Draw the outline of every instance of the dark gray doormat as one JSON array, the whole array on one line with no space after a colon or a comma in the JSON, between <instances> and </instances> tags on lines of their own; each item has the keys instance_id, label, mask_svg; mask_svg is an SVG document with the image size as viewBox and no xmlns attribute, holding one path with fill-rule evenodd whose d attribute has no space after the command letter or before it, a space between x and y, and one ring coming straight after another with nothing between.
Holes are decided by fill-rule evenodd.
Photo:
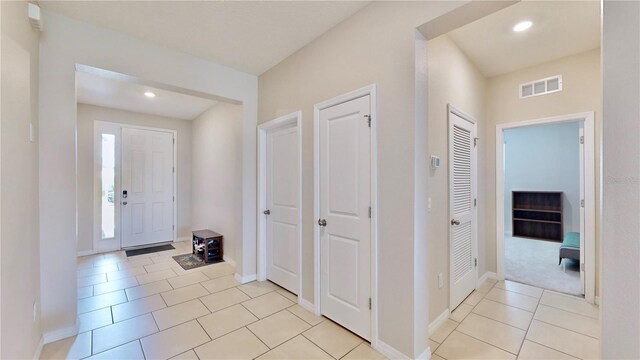
<instances>
[{"instance_id":1,"label":"dark gray doormat","mask_svg":"<svg viewBox=\"0 0 640 360\"><path fill-rule=\"evenodd\" d=\"M163 245L145 248L139 249L130 250L126 250L126 256L132 256L145 254L157 252L162 251L172 250L175 249L172 245L168 244L164 245Z\"/></svg>"},{"instance_id":2,"label":"dark gray doormat","mask_svg":"<svg viewBox=\"0 0 640 360\"><path fill-rule=\"evenodd\" d=\"M185 254L181 255L173 256L173 258L184 270L188 270L217 263L223 262L224 260L211 261L207 264L202 257L197 255L191 254Z\"/></svg>"}]
</instances>

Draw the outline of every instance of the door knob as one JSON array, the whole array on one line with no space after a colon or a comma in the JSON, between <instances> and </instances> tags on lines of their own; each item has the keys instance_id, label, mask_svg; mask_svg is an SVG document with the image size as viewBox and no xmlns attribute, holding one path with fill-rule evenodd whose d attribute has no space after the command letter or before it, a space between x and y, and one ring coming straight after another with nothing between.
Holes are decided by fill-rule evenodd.
<instances>
[{"instance_id":1,"label":"door knob","mask_svg":"<svg viewBox=\"0 0 640 360\"><path fill-rule=\"evenodd\" d=\"M123 201L122 204L122 205L126 205L129 203L127 201Z\"/></svg>"},{"instance_id":2,"label":"door knob","mask_svg":"<svg viewBox=\"0 0 640 360\"><path fill-rule=\"evenodd\" d=\"M327 223L325 219L319 219L318 221L318 225L324 227L328 224Z\"/></svg>"},{"instance_id":3,"label":"door knob","mask_svg":"<svg viewBox=\"0 0 640 360\"><path fill-rule=\"evenodd\" d=\"M263 214L268 215L272 214L271 213L269 209L266 210L265 211L264 209Z\"/></svg>"},{"instance_id":4,"label":"door knob","mask_svg":"<svg viewBox=\"0 0 640 360\"><path fill-rule=\"evenodd\" d=\"M452 219L451 221L451 225L460 225L460 221L455 219Z\"/></svg>"}]
</instances>

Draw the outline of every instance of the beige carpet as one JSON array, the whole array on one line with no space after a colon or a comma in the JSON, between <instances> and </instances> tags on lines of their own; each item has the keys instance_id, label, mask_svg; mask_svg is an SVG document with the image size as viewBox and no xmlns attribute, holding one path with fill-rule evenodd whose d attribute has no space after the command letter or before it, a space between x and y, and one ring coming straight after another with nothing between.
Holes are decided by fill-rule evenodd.
<instances>
[{"instance_id":1,"label":"beige carpet","mask_svg":"<svg viewBox=\"0 0 640 360\"><path fill-rule=\"evenodd\" d=\"M558 266L558 255L560 243L513 237L505 234L505 275L506 279L515 281L555 291L573 295L582 296L580 280L579 263L568 259L563 260L566 264L566 272L563 272L562 265Z\"/></svg>"}]
</instances>

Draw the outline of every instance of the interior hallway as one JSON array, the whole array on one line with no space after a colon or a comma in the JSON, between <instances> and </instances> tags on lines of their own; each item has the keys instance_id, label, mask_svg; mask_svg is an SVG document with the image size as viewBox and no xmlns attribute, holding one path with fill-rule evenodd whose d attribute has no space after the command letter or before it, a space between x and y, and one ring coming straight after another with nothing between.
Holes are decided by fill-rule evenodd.
<instances>
[{"instance_id":1,"label":"interior hallway","mask_svg":"<svg viewBox=\"0 0 640 360\"><path fill-rule=\"evenodd\" d=\"M430 338L430 344L433 354L432 359L541 359L599 359L599 346L600 328L598 318L599 309L581 299L514 282L488 280L475 291L452 313L450 317Z\"/></svg>"},{"instance_id":2,"label":"interior hallway","mask_svg":"<svg viewBox=\"0 0 640 360\"><path fill-rule=\"evenodd\" d=\"M173 260L172 256L191 252L191 241L173 243L175 250L146 254L127 258L123 251L78 258L78 297L79 335L45 345L41 355L41 359L192 359L294 359L385 359L363 340L323 317L318 317L298 305L296 296L270 282L253 282L241 285L234 278L234 268L225 262L185 271Z\"/></svg>"}]
</instances>

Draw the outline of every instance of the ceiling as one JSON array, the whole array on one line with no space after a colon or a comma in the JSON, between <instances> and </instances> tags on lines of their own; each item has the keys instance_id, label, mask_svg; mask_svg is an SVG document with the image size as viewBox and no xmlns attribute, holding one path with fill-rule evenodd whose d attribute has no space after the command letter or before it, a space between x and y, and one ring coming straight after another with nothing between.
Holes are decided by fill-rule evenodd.
<instances>
[{"instance_id":1,"label":"ceiling","mask_svg":"<svg viewBox=\"0 0 640 360\"><path fill-rule=\"evenodd\" d=\"M217 103L217 101L143 85L126 81L122 81L85 72L76 72L77 88L77 101L81 103L161 116L188 120L192 120ZM153 98L147 98L144 94L148 90L157 95Z\"/></svg>"},{"instance_id":2,"label":"ceiling","mask_svg":"<svg viewBox=\"0 0 640 360\"><path fill-rule=\"evenodd\" d=\"M600 1L523 1L451 32L449 36L480 70L486 76L495 76L600 47ZM516 34L512 29L514 24L526 20L533 21L533 26L528 30Z\"/></svg>"},{"instance_id":3,"label":"ceiling","mask_svg":"<svg viewBox=\"0 0 640 360\"><path fill-rule=\"evenodd\" d=\"M305 45L367 5L367 1L90 1L41 1L40 5L44 8L73 18L117 31L153 43L180 51L252 74L260 75Z\"/></svg>"}]
</instances>

